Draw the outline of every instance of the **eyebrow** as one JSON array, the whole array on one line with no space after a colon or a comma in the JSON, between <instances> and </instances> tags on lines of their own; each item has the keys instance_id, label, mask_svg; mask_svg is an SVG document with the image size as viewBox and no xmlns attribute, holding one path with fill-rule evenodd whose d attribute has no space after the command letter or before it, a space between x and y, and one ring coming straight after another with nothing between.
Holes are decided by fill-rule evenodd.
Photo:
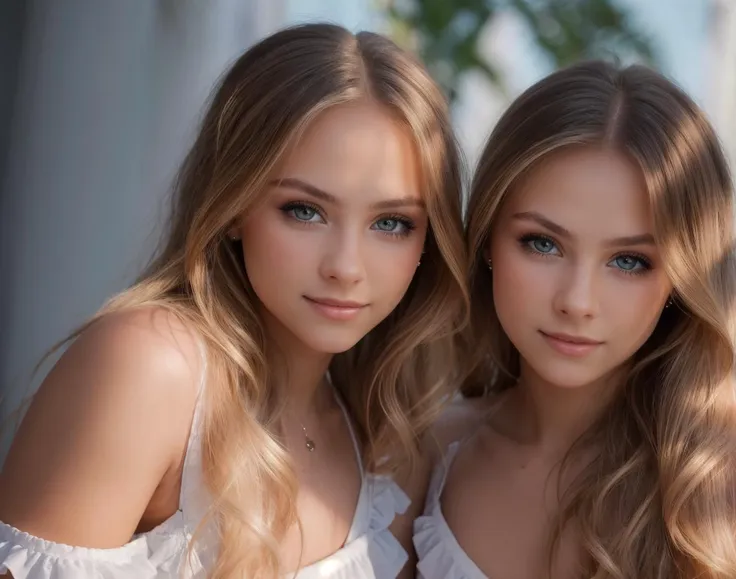
<instances>
[{"instance_id":1,"label":"eyebrow","mask_svg":"<svg viewBox=\"0 0 736 579\"><path fill-rule=\"evenodd\" d=\"M533 221L560 236L566 238L573 238L574 236L571 232L537 212L533 211L517 213L513 215L514 219L529 221ZM616 247L635 245L655 245L655 240L652 234L647 233L637 235L620 237L606 240L605 245Z\"/></svg>"},{"instance_id":2,"label":"eyebrow","mask_svg":"<svg viewBox=\"0 0 736 579\"><path fill-rule=\"evenodd\" d=\"M297 178L284 178L272 180L270 184L274 186L295 189L321 200L338 206L340 202L337 197L309 183ZM371 208L378 209L387 209L409 207L413 206L425 209L425 204L422 200L415 197L402 197L378 202L371 205Z\"/></svg>"}]
</instances>

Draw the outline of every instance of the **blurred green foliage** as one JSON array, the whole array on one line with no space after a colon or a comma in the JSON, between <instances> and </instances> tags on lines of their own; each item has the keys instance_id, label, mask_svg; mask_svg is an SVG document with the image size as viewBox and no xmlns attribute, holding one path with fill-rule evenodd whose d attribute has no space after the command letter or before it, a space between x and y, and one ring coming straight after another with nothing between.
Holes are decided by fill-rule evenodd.
<instances>
[{"instance_id":1,"label":"blurred green foliage","mask_svg":"<svg viewBox=\"0 0 736 579\"><path fill-rule=\"evenodd\" d=\"M504 80L492 62L478 52L478 40L487 25L495 15L502 11L513 11L526 23L535 42L549 59L552 67L557 68L584 59L621 57L622 61L636 60L649 63L656 61L651 41L633 22L630 14L612 0L384 0L393 36L398 42L417 51L452 100L455 96L459 76L470 70L480 70L499 88L504 89Z\"/></svg>"}]
</instances>

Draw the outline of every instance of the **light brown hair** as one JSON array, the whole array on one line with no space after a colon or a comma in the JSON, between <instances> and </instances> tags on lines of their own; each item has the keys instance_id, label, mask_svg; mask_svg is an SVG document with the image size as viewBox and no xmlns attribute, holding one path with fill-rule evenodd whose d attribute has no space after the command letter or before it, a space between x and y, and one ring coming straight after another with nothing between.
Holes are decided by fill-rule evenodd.
<instances>
[{"instance_id":1,"label":"light brown hair","mask_svg":"<svg viewBox=\"0 0 736 579\"><path fill-rule=\"evenodd\" d=\"M715 132L693 101L662 75L639 65L622 69L604 62L589 62L555 72L529 89L513 103L498 123L482 155L472 187L467 216L467 244L470 255L472 375L464 384L465 395L494 397L512 387L519 374L519 354L501 329L492 299L492 275L484 263L484 251L503 202L525 176L552 153L571 146L606 146L622 151L638 165L644 177L653 213L656 240L673 289L674 305L665 309L652 336L635 356L619 395L593 428L570 449L563 466L585 449L596 448L595 456L561 498L560 526L575 521L587 555L585 576L600 579L736 578L736 484L733 361L733 303L735 295L733 251L733 184ZM560 533L550 540L550 558Z\"/></svg>"},{"instance_id":2,"label":"light brown hair","mask_svg":"<svg viewBox=\"0 0 736 579\"><path fill-rule=\"evenodd\" d=\"M382 107L412 135L421 166L424 201L430 221L421 266L396 310L348 352L336 356L330 368L332 381L345 400L364 441L367 469L382 469L392 472L416 456L419 440L436 415L450 384L452 349L447 343L466 314L465 262L462 234L460 166L445 99L419 62L382 36L364 31L355 35L336 25L308 24L282 30L256 44L234 63L218 86L176 182L171 226L162 248L136 285L115 298L92 320L121 309L157 305L174 310L204 338L209 379L205 390L202 441L204 480L213 501L211 516L217 523L221 550L211 578L277 577L280 573L277 548L282 535L295 521L296 480L278 431L279 397L267 370L270 348L243 263L242 249L227 237L229 227L261 200L274 167L314 119L330 107L365 99Z\"/></svg>"}]
</instances>

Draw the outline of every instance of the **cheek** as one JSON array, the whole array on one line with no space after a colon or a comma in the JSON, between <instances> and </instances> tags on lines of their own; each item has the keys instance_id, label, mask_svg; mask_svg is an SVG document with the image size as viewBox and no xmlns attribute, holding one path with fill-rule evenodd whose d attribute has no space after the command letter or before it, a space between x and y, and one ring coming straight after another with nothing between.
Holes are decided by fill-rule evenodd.
<instances>
[{"instance_id":1,"label":"cheek","mask_svg":"<svg viewBox=\"0 0 736 579\"><path fill-rule=\"evenodd\" d=\"M399 301L408 288L414 276L422 268L421 261L422 257L423 236L416 235L411 238L403 240L389 241L381 239L377 240L372 240L367 244L364 254L368 267L369 282L374 291L379 291L392 300Z\"/></svg>"},{"instance_id":2,"label":"cheek","mask_svg":"<svg viewBox=\"0 0 736 579\"><path fill-rule=\"evenodd\" d=\"M241 230L241 236L246 269L252 285L257 292L262 288L281 286L298 274L300 268L307 264L312 253L309 244L305 242L304 236L298 236L299 232L283 223L278 215L265 215L258 212L245 221Z\"/></svg>"},{"instance_id":3,"label":"cheek","mask_svg":"<svg viewBox=\"0 0 736 579\"><path fill-rule=\"evenodd\" d=\"M429 223L425 220L415 220L415 228L406 238L395 238L389 237L375 231L368 231L364 239L362 255L365 261L368 280L374 291L381 291L387 294L404 294L416 273L421 270L422 262L425 257L422 253L425 243Z\"/></svg>"},{"instance_id":4,"label":"cheek","mask_svg":"<svg viewBox=\"0 0 736 579\"><path fill-rule=\"evenodd\" d=\"M526 256L516 247L503 247L494 255L492 272L493 280L493 298L499 317L504 325L514 324L514 320L523 319L534 307L535 303L545 303L547 288L553 287L553 281L551 277L553 270L539 260L533 260Z\"/></svg>"},{"instance_id":5,"label":"cheek","mask_svg":"<svg viewBox=\"0 0 736 579\"><path fill-rule=\"evenodd\" d=\"M607 297L607 310L612 324L614 324L620 335L620 339L630 341L634 344L639 345L643 344L653 331L660 317L663 302L666 298L667 292L662 283L656 279L641 280L637 279L626 279L610 285Z\"/></svg>"}]
</instances>

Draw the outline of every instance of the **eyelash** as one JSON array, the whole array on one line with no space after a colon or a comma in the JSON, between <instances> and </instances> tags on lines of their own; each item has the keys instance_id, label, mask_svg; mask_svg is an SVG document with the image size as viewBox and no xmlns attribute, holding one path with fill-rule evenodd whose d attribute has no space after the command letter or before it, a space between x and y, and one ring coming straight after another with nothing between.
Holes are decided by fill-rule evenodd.
<instances>
[{"instance_id":1,"label":"eyelash","mask_svg":"<svg viewBox=\"0 0 736 579\"><path fill-rule=\"evenodd\" d=\"M395 232L379 231L385 235L393 237L406 238L415 230L416 226L413 221L405 216L396 214L389 214L380 217L373 222L376 223L383 220L388 220L395 221L403 226L404 230L400 232Z\"/></svg>"},{"instance_id":2,"label":"eyelash","mask_svg":"<svg viewBox=\"0 0 736 579\"><path fill-rule=\"evenodd\" d=\"M622 268L616 268L626 275L631 275L635 276L644 274L652 269L652 264L650 260L642 254L634 252L623 252L613 256L609 262L622 257L628 257L636 259L641 263L642 267L634 270L626 270ZM559 249L558 244L554 239L546 235L540 234L525 234L518 240L522 248L529 253L543 257L551 257L555 255L538 251L529 244L533 241L542 240L549 242Z\"/></svg>"},{"instance_id":3,"label":"eyelash","mask_svg":"<svg viewBox=\"0 0 736 579\"><path fill-rule=\"evenodd\" d=\"M374 223L384 220L388 220L395 221L403 226L404 230L398 233L389 231L377 230L382 234L390 237L399 238L404 238L409 236L415 230L416 226L414 222L405 216L396 214L388 214L377 218ZM294 217L290 212L302 208L307 208L313 211L324 220L324 214L322 209L318 206L308 202L299 201L297 202L290 202L280 207L282 213L297 223L304 225L313 225L315 222L301 220Z\"/></svg>"},{"instance_id":4,"label":"eyelash","mask_svg":"<svg viewBox=\"0 0 736 579\"><path fill-rule=\"evenodd\" d=\"M310 223L296 218L291 215L290 216L290 212L299 209L307 208L313 211L321 217L324 218L322 209L318 206L307 202L288 202L279 209L288 217L300 223L305 224Z\"/></svg>"}]
</instances>

